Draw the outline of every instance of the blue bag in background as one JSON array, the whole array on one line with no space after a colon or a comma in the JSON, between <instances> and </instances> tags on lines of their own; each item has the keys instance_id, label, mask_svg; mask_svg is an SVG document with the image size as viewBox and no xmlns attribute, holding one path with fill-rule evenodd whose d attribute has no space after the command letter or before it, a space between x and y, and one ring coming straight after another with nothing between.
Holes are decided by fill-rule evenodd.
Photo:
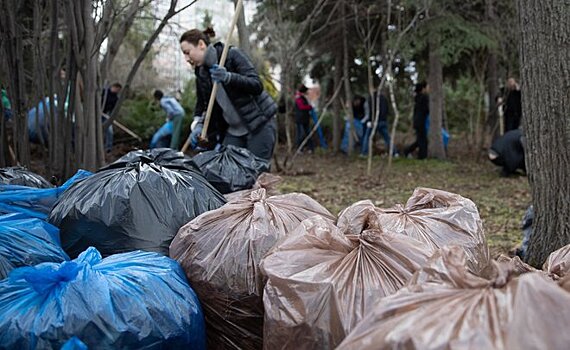
<instances>
[{"instance_id":1,"label":"blue bag in background","mask_svg":"<svg viewBox=\"0 0 570 350\"><path fill-rule=\"evenodd\" d=\"M30 266L45 262L62 262L70 259L61 247L59 236L59 230L54 226L42 220L28 217L24 214L16 213L18 214L9 214L0 216L0 279L7 277L9 272L17 267Z\"/></svg>"},{"instance_id":2,"label":"blue bag in background","mask_svg":"<svg viewBox=\"0 0 570 350\"><path fill-rule=\"evenodd\" d=\"M75 175L65 182L62 186L55 188L41 189L30 187L14 185L0 185L0 214L17 213L23 213L30 217L38 218L43 220L47 219L50 212L57 200L63 192L76 182L91 175L91 171L79 170Z\"/></svg>"},{"instance_id":3,"label":"blue bag in background","mask_svg":"<svg viewBox=\"0 0 570 350\"><path fill-rule=\"evenodd\" d=\"M78 338L90 349L206 349L205 329L202 311L196 295L189 286L181 268L174 260L156 253L138 251L114 255L104 259L96 249L91 247L74 260L61 263L45 263L32 267L25 267L13 270L8 277L0 282L0 348L25 349L59 349L74 336Z\"/></svg>"}]
</instances>

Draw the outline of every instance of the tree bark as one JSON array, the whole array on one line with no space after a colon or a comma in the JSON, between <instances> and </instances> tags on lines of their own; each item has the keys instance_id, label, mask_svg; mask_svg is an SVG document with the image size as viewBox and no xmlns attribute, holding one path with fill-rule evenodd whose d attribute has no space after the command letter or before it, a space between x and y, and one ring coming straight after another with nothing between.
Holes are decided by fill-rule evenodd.
<instances>
[{"instance_id":1,"label":"tree bark","mask_svg":"<svg viewBox=\"0 0 570 350\"><path fill-rule=\"evenodd\" d=\"M239 40L239 45L241 50L245 52L249 57L252 57L251 51L250 40L249 41L250 35L249 30L246 23L245 18L245 8L246 7L242 6L241 12L237 22L237 28ZM233 0L234 4L234 9L237 4L238 0Z\"/></svg>"},{"instance_id":2,"label":"tree bark","mask_svg":"<svg viewBox=\"0 0 570 350\"><path fill-rule=\"evenodd\" d=\"M429 46L429 79L430 92L429 96L430 112L429 144L428 153L430 157L438 159L445 159L446 157L441 131L443 118L443 102L444 98L443 83L443 68L439 52L439 38L436 34L432 34Z\"/></svg>"},{"instance_id":3,"label":"tree bark","mask_svg":"<svg viewBox=\"0 0 570 350\"><path fill-rule=\"evenodd\" d=\"M347 115L351 131L349 134L347 155L352 155L354 146L353 127L353 115L349 112L349 107L352 101L352 93L350 83L349 61L348 44L348 31L346 17L346 2L342 6L342 26L343 48L343 67L344 85L344 89L345 101L346 105L343 110L349 115Z\"/></svg>"},{"instance_id":4,"label":"tree bark","mask_svg":"<svg viewBox=\"0 0 570 350\"><path fill-rule=\"evenodd\" d=\"M500 136L499 120L498 119L499 114L497 108L496 98L499 92L498 72L497 59L497 53L492 49L489 53L487 64L487 90L489 97L489 107L486 124L488 132L491 136L493 141ZM492 24L496 24L496 18L494 4L494 0L486 0L486 13L487 21Z\"/></svg>"},{"instance_id":5,"label":"tree bark","mask_svg":"<svg viewBox=\"0 0 570 350\"><path fill-rule=\"evenodd\" d=\"M550 252L570 243L570 151L570 49L570 4L564 0L518 0L521 41L520 50L522 81L522 95L523 127L526 137L526 147L525 158L535 211L535 215L528 253L528 262L537 267L542 265Z\"/></svg>"},{"instance_id":6,"label":"tree bark","mask_svg":"<svg viewBox=\"0 0 570 350\"><path fill-rule=\"evenodd\" d=\"M333 117L333 149L335 153L339 153L341 141L342 135L342 112L343 110L340 97L339 99L338 97L333 106L334 110ZM335 57L334 75L333 78L334 88L335 88L342 83L342 56L338 53Z\"/></svg>"}]
</instances>

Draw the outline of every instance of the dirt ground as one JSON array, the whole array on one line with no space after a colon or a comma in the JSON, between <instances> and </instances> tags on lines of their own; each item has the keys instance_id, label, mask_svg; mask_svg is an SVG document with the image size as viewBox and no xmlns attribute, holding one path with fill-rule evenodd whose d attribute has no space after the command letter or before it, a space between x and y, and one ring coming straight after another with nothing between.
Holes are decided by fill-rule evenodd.
<instances>
[{"instance_id":1,"label":"dirt ground","mask_svg":"<svg viewBox=\"0 0 570 350\"><path fill-rule=\"evenodd\" d=\"M356 156L351 158L341 155L318 153L301 155L295 162L293 175L280 174L285 178L279 189L284 193L293 192L302 192L317 200L335 214L356 201L367 199L372 200L377 206L387 208L399 203L405 204L416 187L425 187L439 189L459 194L474 201L478 207L481 215L489 244L494 257L501 253L508 254L522 239L521 223L523 215L531 200L527 178L522 175L509 178L499 178L499 169L485 159L477 162L463 156L447 161L404 159L400 158L394 160L391 169L387 170L387 160L385 156L374 158L372 176L368 177L366 173L367 160Z\"/></svg>"}]
</instances>

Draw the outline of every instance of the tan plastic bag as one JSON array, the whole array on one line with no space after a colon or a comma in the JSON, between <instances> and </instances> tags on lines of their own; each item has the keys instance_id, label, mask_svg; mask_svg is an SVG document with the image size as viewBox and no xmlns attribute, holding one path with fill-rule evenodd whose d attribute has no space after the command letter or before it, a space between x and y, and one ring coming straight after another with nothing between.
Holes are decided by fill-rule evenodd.
<instances>
[{"instance_id":1,"label":"tan plastic bag","mask_svg":"<svg viewBox=\"0 0 570 350\"><path fill-rule=\"evenodd\" d=\"M549 257L543 266L543 270L552 275L554 275L559 278L565 277L570 271L570 245L566 245L550 254Z\"/></svg>"},{"instance_id":2,"label":"tan plastic bag","mask_svg":"<svg viewBox=\"0 0 570 350\"><path fill-rule=\"evenodd\" d=\"M283 180L280 176L269 173L262 173L257 179L254 185L251 189L243 190L231 193L226 194L224 196L228 202L240 198L246 198L254 191L262 188L266 190L268 196L271 196L281 194L276 190L277 185L283 181Z\"/></svg>"},{"instance_id":3,"label":"tan plastic bag","mask_svg":"<svg viewBox=\"0 0 570 350\"><path fill-rule=\"evenodd\" d=\"M476 273L480 273L488 266L490 258L482 224L476 205L470 200L459 195L439 190L424 188L417 188L405 206L397 205L390 209L379 209L381 225L387 230L403 234L423 242L434 251L442 247L452 245L460 246L466 251L469 269Z\"/></svg>"},{"instance_id":4,"label":"tan plastic bag","mask_svg":"<svg viewBox=\"0 0 570 350\"><path fill-rule=\"evenodd\" d=\"M351 349L556 349L566 349L570 339L569 333L565 330L570 322L570 295L541 272L530 272L519 275L513 264L493 263L494 277L487 279L471 274L465 267L466 255L460 247L446 247L436 253L427 265L415 274L408 286L396 294L379 301L338 348L342 350Z\"/></svg>"},{"instance_id":5,"label":"tan plastic bag","mask_svg":"<svg viewBox=\"0 0 570 350\"><path fill-rule=\"evenodd\" d=\"M332 349L341 341L378 299L394 293L404 285L421 265L427 261L428 253L422 243L406 236L384 232L378 222L373 204L369 201L362 201L348 208L340 214L337 225L318 217L305 220L296 230L281 241L262 261L261 268L268 278L263 299L265 308L264 349Z\"/></svg>"},{"instance_id":6,"label":"tan plastic bag","mask_svg":"<svg viewBox=\"0 0 570 350\"><path fill-rule=\"evenodd\" d=\"M206 322L209 348L257 349L262 347L263 317L262 293L264 285L264 279L259 270L259 262L278 240L294 230L304 219L314 216L324 217L332 221L333 217L326 209L305 194L290 194L268 197L264 188L252 192L247 198L236 199L218 209L203 214L181 228L170 247L170 256L181 264L193 288L198 295L204 311Z\"/></svg>"}]
</instances>

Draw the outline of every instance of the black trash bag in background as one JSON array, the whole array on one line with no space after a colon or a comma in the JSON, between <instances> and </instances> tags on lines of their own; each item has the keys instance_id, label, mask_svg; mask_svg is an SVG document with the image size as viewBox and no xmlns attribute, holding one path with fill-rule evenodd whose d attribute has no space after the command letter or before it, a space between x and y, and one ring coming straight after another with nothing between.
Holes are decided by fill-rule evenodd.
<instances>
[{"instance_id":1,"label":"black trash bag in background","mask_svg":"<svg viewBox=\"0 0 570 350\"><path fill-rule=\"evenodd\" d=\"M269 171L270 164L263 159L256 156L248 150L243 148L227 145L229 146L223 146L218 150L207 151L196 155L193 159L208 181L222 193L225 194L247 189L251 188L260 174Z\"/></svg>"},{"instance_id":2,"label":"black trash bag in background","mask_svg":"<svg viewBox=\"0 0 570 350\"><path fill-rule=\"evenodd\" d=\"M10 167L6 168L0 168L0 184L11 185L15 185L31 187L40 188L50 188L54 187L53 185L43 178L43 177L28 170L23 167Z\"/></svg>"},{"instance_id":3,"label":"black trash bag in background","mask_svg":"<svg viewBox=\"0 0 570 350\"><path fill-rule=\"evenodd\" d=\"M168 149L154 149L150 151L132 151L107 167L100 170L91 177L65 192L60 198L50 214L49 221L60 228L61 241L64 249L71 257L75 257L90 246L96 247L105 256L135 250L153 251L167 255L170 242L181 227L202 213L218 208L226 202L221 193L211 186L194 165L191 159L178 152Z\"/></svg>"}]
</instances>

